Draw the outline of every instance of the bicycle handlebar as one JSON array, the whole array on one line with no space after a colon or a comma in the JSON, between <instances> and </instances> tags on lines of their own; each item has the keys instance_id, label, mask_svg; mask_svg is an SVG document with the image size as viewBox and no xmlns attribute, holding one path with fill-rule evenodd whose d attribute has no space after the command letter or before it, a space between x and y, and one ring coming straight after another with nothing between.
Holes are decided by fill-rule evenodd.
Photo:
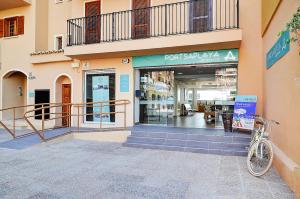
<instances>
[{"instance_id":1,"label":"bicycle handlebar","mask_svg":"<svg viewBox=\"0 0 300 199\"><path fill-rule=\"evenodd\" d=\"M251 115L253 116L260 120L261 121L257 121L257 123L263 123L264 124L269 123L273 123L277 125L281 125L280 124L278 121L272 120L268 120L263 118L262 116L258 115Z\"/></svg>"}]
</instances>

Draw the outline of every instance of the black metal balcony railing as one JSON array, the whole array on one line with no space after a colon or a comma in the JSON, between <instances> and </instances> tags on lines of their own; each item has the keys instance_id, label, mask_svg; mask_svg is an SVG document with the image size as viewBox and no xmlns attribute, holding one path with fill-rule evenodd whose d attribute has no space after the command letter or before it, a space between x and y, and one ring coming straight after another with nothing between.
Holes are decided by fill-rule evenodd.
<instances>
[{"instance_id":1,"label":"black metal balcony railing","mask_svg":"<svg viewBox=\"0 0 300 199\"><path fill-rule=\"evenodd\" d=\"M129 10L79 18L67 20L67 27L68 37L67 45L69 46L107 42L154 37L192 33L206 32L218 30L231 29L239 28L239 0L193 0L150 7L139 9Z\"/></svg>"}]
</instances>

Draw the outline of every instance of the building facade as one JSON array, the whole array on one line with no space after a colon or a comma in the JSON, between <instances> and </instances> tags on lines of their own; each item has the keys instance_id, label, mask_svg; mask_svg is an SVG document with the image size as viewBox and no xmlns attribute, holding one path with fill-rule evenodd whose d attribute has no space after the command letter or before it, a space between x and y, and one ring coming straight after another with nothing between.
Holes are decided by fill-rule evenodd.
<instances>
[{"instance_id":1,"label":"building facade","mask_svg":"<svg viewBox=\"0 0 300 199\"><path fill-rule=\"evenodd\" d=\"M274 162L277 169L295 192L298 193L298 198L300 191L300 176L299 172L300 158L299 153L300 149L299 140L299 127L298 116L300 109L298 102L300 98L299 93L300 86L299 85L300 70L299 66L300 60L298 43L291 42L289 50L284 56L270 67L264 71L264 115L268 118L276 118L281 124L278 128L274 128L271 136L274 146L276 157ZM300 5L300 2L295 0L293 1L263 1L262 33L263 39L264 66L267 68L267 55L271 48L275 45L279 38L278 35L280 31L285 31L287 22L291 20L293 16L297 11ZM290 34L292 38L293 33Z\"/></svg>"},{"instance_id":2,"label":"building facade","mask_svg":"<svg viewBox=\"0 0 300 199\"><path fill-rule=\"evenodd\" d=\"M284 14L300 5L294 0L292 4L287 0L283 0L278 9L269 10L261 9L270 6L259 0L231 0L225 1L213 0L193 1L171 0L48 0L20 0L16 1L4 0L0 5L1 108L39 103L91 103L96 101L121 100L129 100L130 104L126 106L126 126L132 126L139 123L168 125L170 116L182 115L180 105L188 101L192 108L201 111L201 104L208 105L212 102L223 109L231 107L236 95L253 95L258 96L257 113L279 121L284 125L274 131L273 143L280 149L278 153L283 153L294 162L293 168L299 167L299 146L296 139L299 125L296 121L298 109L293 108L292 104L299 98L297 80L290 81L291 76L295 79L299 75L297 50L293 49L290 54L295 61L290 62L286 57L287 63L265 70L265 54L276 38L277 29L283 25L279 20L283 14L286 20L290 17ZM109 114L105 119L106 125L121 126L125 116L121 114L114 115ZM292 173L287 174L285 163L281 163L278 156L277 164L280 171L292 182L290 186L297 187L296 179L292 178ZM81 126L98 126L98 119L87 115L81 118ZM80 111L89 114L94 112L96 108L84 107ZM289 72L283 67L288 64L294 68ZM278 94L278 87L284 93L284 97ZM285 79L278 78L279 74L286 74ZM108 107L107 112L119 111ZM21 117L25 110L21 110L18 113ZM287 115L291 116L291 120L287 120ZM287 85L288 80L293 87ZM290 93L293 89L294 97ZM277 105L283 103L287 106Z\"/></svg>"}]
</instances>

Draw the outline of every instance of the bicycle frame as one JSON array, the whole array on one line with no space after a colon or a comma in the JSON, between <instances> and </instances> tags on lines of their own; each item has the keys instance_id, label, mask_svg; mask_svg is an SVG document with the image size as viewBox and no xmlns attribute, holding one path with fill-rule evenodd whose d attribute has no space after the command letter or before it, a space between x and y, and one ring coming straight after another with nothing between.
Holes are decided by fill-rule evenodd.
<instances>
[{"instance_id":1,"label":"bicycle frame","mask_svg":"<svg viewBox=\"0 0 300 199\"><path fill-rule=\"evenodd\" d=\"M254 130L255 132L252 139L250 145L250 149L252 145L257 144L256 149L255 154L256 152L256 157L258 157L258 154L260 154L262 155L263 146L261 144L258 148L260 142L263 140L269 140L269 133L267 133L272 131L272 125L275 124L279 125L279 122L272 120L268 120L264 119L261 117L256 116L257 123L260 125L259 128L258 128ZM262 158L264 157L260 157L258 158ZM257 152L259 152L260 149L260 153Z\"/></svg>"}]
</instances>

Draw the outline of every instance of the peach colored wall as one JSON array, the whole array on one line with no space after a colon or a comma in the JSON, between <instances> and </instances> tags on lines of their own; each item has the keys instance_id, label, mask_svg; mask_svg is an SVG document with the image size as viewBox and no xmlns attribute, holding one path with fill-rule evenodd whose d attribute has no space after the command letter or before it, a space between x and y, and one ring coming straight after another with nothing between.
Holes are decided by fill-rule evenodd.
<instances>
[{"instance_id":1,"label":"peach colored wall","mask_svg":"<svg viewBox=\"0 0 300 199\"><path fill-rule=\"evenodd\" d=\"M101 7L102 14L115 12L125 10L130 10L131 8L131 0L121 0L123 1L117 0L102 0L102 5L101 3L102 9Z\"/></svg>"},{"instance_id":2,"label":"peach colored wall","mask_svg":"<svg viewBox=\"0 0 300 199\"><path fill-rule=\"evenodd\" d=\"M34 37L35 33L34 24L35 21L34 16L34 12L31 5L30 6L22 7L13 9L0 11L0 18L4 18L14 16L25 16L25 24L24 35L20 35L15 37L4 38L0 38L1 51L2 57L2 63L1 74L7 70L14 68L18 68L22 69L29 66L29 54L34 51L35 47L35 42Z\"/></svg>"},{"instance_id":3,"label":"peach colored wall","mask_svg":"<svg viewBox=\"0 0 300 199\"><path fill-rule=\"evenodd\" d=\"M299 145L300 136L299 132L300 126L299 120L300 110L300 65L299 46L293 43L291 46L291 50L281 59L269 69L264 71L265 81L264 80L265 103L264 110L265 116L269 119L275 119L281 123L279 127L274 128L272 133L271 138L274 143L281 151L287 157L299 167L300 163L300 143ZM265 59L268 50L274 45L278 38L278 33L284 29L287 22L292 16L300 5L299 0L283 0L278 9L263 38L263 45L264 49L263 54ZM290 166L288 161L284 161L281 156L277 155L279 160L275 163L280 171ZM290 171L282 174L291 183L295 175ZM282 165L278 163L282 161Z\"/></svg>"},{"instance_id":4,"label":"peach colored wall","mask_svg":"<svg viewBox=\"0 0 300 199\"><path fill-rule=\"evenodd\" d=\"M241 45L239 51L239 59L238 74L239 72L238 81L238 95L257 95L258 97L257 113L262 115L263 99L263 69L262 65L263 61L262 54L262 39L260 35L261 33L261 24L260 26L261 15L260 11L261 9L261 5L260 0L245 0L240 2L240 27L243 32L243 36Z\"/></svg>"},{"instance_id":5,"label":"peach colored wall","mask_svg":"<svg viewBox=\"0 0 300 199\"><path fill-rule=\"evenodd\" d=\"M53 50L55 48L54 44L56 35L63 35L63 44L64 46L67 40L67 20L71 18L72 14L72 1L63 1L63 3L57 3L56 4L54 0L49 0L49 15L48 20L49 18L48 32L49 36L48 37L48 48L49 50Z\"/></svg>"},{"instance_id":6,"label":"peach colored wall","mask_svg":"<svg viewBox=\"0 0 300 199\"><path fill-rule=\"evenodd\" d=\"M30 66L30 60L29 62L30 53L35 50L35 14L34 9L35 11L35 1L32 1L32 5L23 7L16 8L5 10L0 10L0 18L2 19L7 17L18 16L25 16L25 23L24 34L15 37L5 38L0 38L1 54L1 64L0 77L2 77L10 71L14 70L21 71L27 74L31 71ZM0 93L0 107L5 107L3 106L9 105L4 101L6 100L4 97L5 89L9 89L11 87L4 88L5 84L1 78ZM27 98L27 94L24 88L24 102L19 101L13 104L19 103L17 105L25 105Z\"/></svg>"},{"instance_id":7,"label":"peach colored wall","mask_svg":"<svg viewBox=\"0 0 300 199\"><path fill-rule=\"evenodd\" d=\"M261 23L262 28L262 32L263 34L266 30L277 8L282 0L263 0L261 1L262 5L262 25Z\"/></svg>"},{"instance_id":8,"label":"peach colored wall","mask_svg":"<svg viewBox=\"0 0 300 199\"><path fill-rule=\"evenodd\" d=\"M2 103L3 103L3 107L7 108L10 107L22 106L22 105L26 104L27 88L27 78L25 74L18 72L16 72L3 78L2 83L3 88L2 93L4 93ZM23 108L19 109L16 109L16 117L19 118L23 116L24 110ZM11 111L7 111L6 110L4 119L12 119L13 117L13 112ZM22 88L21 92L20 94L19 88Z\"/></svg>"},{"instance_id":9,"label":"peach colored wall","mask_svg":"<svg viewBox=\"0 0 300 199\"><path fill-rule=\"evenodd\" d=\"M123 10L127 10L131 8L130 1L132 0L125 0L121 1L113 0L101 0L101 14L115 12ZM73 0L72 3L72 18L84 17L85 15L85 3L87 2L96 1L94 0Z\"/></svg>"},{"instance_id":10,"label":"peach colored wall","mask_svg":"<svg viewBox=\"0 0 300 199\"><path fill-rule=\"evenodd\" d=\"M61 87L57 85L57 78L60 83L59 76L64 75L70 77L72 85L72 103L80 103L84 102L83 88L84 76L84 71L87 70L103 69L108 68L114 68L116 73L116 99L125 99L130 100L131 104L127 106L127 126L133 126L133 96L134 92L133 85L133 69L131 64L122 64L122 58L114 58L112 59L103 59L81 60L80 68L72 68L71 66L72 62L60 62L40 64L34 64L33 66L35 69L33 75L37 78L34 80L29 80L29 91L32 92L36 89L50 89L50 96L51 102L61 102L61 95L59 90ZM130 77L130 92L126 93L120 93L120 74L128 74ZM116 121L116 126L123 126L123 115L119 114L118 113ZM29 98L29 103L34 103L34 98ZM118 107L117 111L118 110L123 111L123 107ZM88 64L88 68L84 68L84 64Z\"/></svg>"},{"instance_id":11,"label":"peach colored wall","mask_svg":"<svg viewBox=\"0 0 300 199\"><path fill-rule=\"evenodd\" d=\"M49 13L48 12L49 4L48 0L44 0L40 1L36 1L35 12L36 19L35 31L36 37L36 41L35 50L38 51L43 51L48 50L48 21L49 21L48 17Z\"/></svg>"}]
</instances>

